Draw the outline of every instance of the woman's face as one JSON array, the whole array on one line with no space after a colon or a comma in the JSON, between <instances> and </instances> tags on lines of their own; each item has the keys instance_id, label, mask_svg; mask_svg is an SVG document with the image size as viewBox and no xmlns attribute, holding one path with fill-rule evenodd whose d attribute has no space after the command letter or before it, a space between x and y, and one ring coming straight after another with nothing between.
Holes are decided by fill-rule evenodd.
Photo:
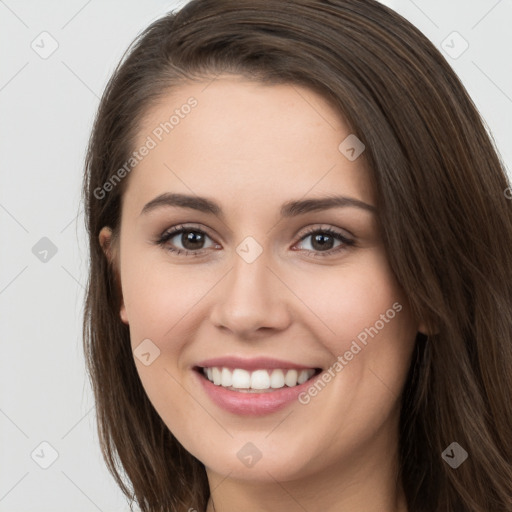
<instances>
[{"instance_id":1,"label":"woman's face","mask_svg":"<svg viewBox=\"0 0 512 512\"><path fill-rule=\"evenodd\" d=\"M389 459L396 450L399 401L419 325L390 268L378 229L376 203L361 147L342 120L322 97L305 88L289 85L266 85L223 75L213 81L180 86L147 113L136 144L139 162L129 175L124 199L117 261L124 301L119 315L129 327L136 366L146 393L160 416L181 444L212 472L242 479L283 481L306 477L362 460ZM199 368L210 367L205 372L217 383L211 383ZM110 234L104 229L99 239L104 242ZM188 230L184 233L168 234L175 228ZM348 197L325 204L321 200Z\"/></svg>"}]
</instances>

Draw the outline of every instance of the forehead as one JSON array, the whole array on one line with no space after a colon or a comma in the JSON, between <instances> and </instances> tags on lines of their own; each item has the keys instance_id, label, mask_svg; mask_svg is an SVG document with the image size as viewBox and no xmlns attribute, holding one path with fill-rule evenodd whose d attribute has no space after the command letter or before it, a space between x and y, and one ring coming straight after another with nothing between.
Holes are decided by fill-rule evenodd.
<instances>
[{"instance_id":1,"label":"forehead","mask_svg":"<svg viewBox=\"0 0 512 512\"><path fill-rule=\"evenodd\" d=\"M222 76L201 82L182 84L161 99L147 111L138 130L134 151L145 146L149 148L130 174L125 200L138 207L156 195L167 191L218 197L221 202L238 203L238 209L257 202L269 205L273 201L280 205L284 200L338 193L352 196L371 204L375 202L363 153L356 161L350 161L340 149L340 144L352 133L343 119L323 97L307 88L292 84L267 85L235 76Z\"/></svg>"}]
</instances>

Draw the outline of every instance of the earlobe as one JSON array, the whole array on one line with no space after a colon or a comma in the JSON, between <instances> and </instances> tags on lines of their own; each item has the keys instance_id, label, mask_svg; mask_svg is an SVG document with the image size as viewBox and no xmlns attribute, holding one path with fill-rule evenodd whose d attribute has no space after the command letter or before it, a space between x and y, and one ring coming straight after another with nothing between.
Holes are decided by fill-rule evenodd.
<instances>
[{"instance_id":1,"label":"earlobe","mask_svg":"<svg viewBox=\"0 0 512 512\"><path fill-rule=\"evenodd\" d=\"M111 265L114 272L116 273L115 280L119 289L119 293L121 297L120 317L123 322L128 325L129 324L125 306L122 294L118 272L114 264L114 256L112 246L112 230L109 226L104 226L101 230L99 234L99 242L102 249L108 261Z\"/></svg>"},{"instance_id":2,"label":"earlobe","mask_svg":"<svg viewBox=\"0 0 512 512\"><path fill-rule=\"evenodd\" d=\"M112 230L108 226L104 226L101 230L99 234L99 242L102 249L109 262L112 262L111 242L112 238Z\"/></svg>"},{"instance_id":3,"label":"earlobe","mask_svg":"<svg viewBox=\"0 0 512 512\"><path fill-rule=\"evenodd\" d=\"M123 301L120 310L120 317L123 322L124 323L128 325L129 325L128 319L125 306Z\"/></svg>"},{"instance_id":4,"label":"earlobe","mask_svg":"<svg viewBox=\"0 0 512 512\"><path fill-rule=\"evenodd\" d=\"M418 332L426 336L430 336L438 333L437 329L432 328L428 326L426 322L422 321L418 326Z\"/></svg>"}]
</instances>

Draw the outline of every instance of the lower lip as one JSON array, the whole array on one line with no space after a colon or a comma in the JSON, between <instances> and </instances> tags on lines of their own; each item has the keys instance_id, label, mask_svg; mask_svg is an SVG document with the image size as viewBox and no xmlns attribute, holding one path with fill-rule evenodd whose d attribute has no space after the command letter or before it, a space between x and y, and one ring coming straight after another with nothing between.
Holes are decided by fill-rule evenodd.
<instances>
[{"instance_id":1,"label":"lower lip","mask_svg":"<svg viewBox=\"0 0 512 512\"><path fill-rule=\"evenodd\" d=\"M271 392L259 393L238 392L227 389L219 385L215 385L199 372L195 370L194 371L206 393L213 402L220 407L234 414L246 416L259 416L273 413L298 400L298 396L312 385L315 380L321 373L301 384L293 387L284 387Z\"/></svg>"}]
</instances>

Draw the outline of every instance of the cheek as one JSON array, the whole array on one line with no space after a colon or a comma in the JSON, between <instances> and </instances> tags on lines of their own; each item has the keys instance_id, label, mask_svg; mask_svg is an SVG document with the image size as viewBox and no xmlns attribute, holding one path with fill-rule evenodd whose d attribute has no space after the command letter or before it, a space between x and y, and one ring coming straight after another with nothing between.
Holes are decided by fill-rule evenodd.
<instances>
[{"instance_id":1,"label":"cheek","mask_svg":"<svg viewBox=\"0 0 512 512\"><path fill-rule=\"evenodd\" d=\"M142 251L126 249L121 264L121 273L123 297L128 318L131 343L137 370L143 387L150 401L160 416L172 431L194 433L199 424L192 425L187 419L192 412L199 415L201 411L194 411L194 403L183 389L183 376L178 367L180 356L187 342L186 330L195 311L194 307L211 286L205 273L191 271L190 267L171 265L162 258L157 262ZM148 365L137 354L150 353L150 360ZM143 340L150 339L153 344L142 345ZM144 351L138 348L144 346Z\"/></svg>"},{"instance_id":2,"label":"cheek","mask_svg":"<svg viewBox=\"0 0 512 512\"><path fill-rule=\"evenodd\" d=\"M313 322L318 325L316 332L320 335L324 344L328 344L332 353L339 353L349 348L351 341L377 322L377 327L382 327L381 315L394 318L398 315L392 305L398 303L404 307L404 296L389 266L383 252L375 249L336 267L325 267L306 277L295 280L294 292L306 303L311 314L309 323ZM394 322L390 321L384 330L390 333Z\"/></svg>"},{"instance_id":3,"label":"cheek","mask_svg":"<svg viewBox=\"0 0 512 512\"><path fill-rule=\"evenodd\" d=\"M333 405L339 403L339 412L346 415L353 414L368 421L368 426L379 422L370 415L375 414L381 420L388 414L393 402L399 394L408 368L416 333L416 326L407 300L387 262L384 251L368 251L358 258L336 268L326 268L326 272L318 272L308 280L297 280L297 295L307 298L307 303L312 312L307 323L310 330L314 332L316 338L332 356L330 377L326 375ZM316 400L316 389L310 395L303 398L305 402L310 399L315 402L313 416L326 414L322 411L322 399Z\"/></svg>"},{"instance_id":4,"label":"cheek","mask_svg":"<svg viewBox=\"0 0 512 512\"><path fill-rule=\"evenodd\" d=\"M124 304L126 309L133 342L133 338L148 337L163 342L165 337L172 335L172 330L194 307L215 283L215 279L208 270L190 266L171 265L160 257L157 262L146 256L142 251L129 254L127 249L125 259L121 264L121 278Z\"/></svg>"}]
</instances>

